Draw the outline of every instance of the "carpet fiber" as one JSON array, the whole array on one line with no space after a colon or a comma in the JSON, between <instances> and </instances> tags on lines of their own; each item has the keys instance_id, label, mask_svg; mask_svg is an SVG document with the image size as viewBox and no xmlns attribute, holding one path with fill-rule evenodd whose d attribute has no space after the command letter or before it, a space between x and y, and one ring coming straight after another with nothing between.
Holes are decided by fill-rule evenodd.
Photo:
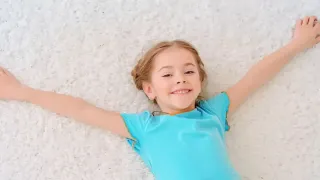
<instances>
[{"instance_id":1,"label":"carpet fiber","mask_svg":"<svg viewBox=\"0 0 320 180\"><path fill-rule=\"evenodd\" d=\"M124 112L140 112L149 106L144 94L136 90L130 76L130 71L139 56L154 44L162 40L184 39L195 45L199 51L209 75L208 97L229 87L240 79L251 66L263 57L289 42L296 19L309 15L315 15L320 18L320 0L248 0L244 1L232 0L183 0L179 1L161 0L152 1L146 0L89 1L81 0L46 1L34 0L32 1L0 1L0 66L7 68L24 83L32 87L80 97L105 109ZM232 162L243 179L250 180L264 179L271 180L313 180L320 179L320 60L320 44L310 50L300 54L271 81L249 98L236 113L229 117L231 131L227 133L227 145ZM140 159L126 143L124 139L105 131L85 125L30 104L11 101L0 101L0 180L47 180L51 179L64 180L150 180L154 178Z\"/></svg>"}]
</instances>

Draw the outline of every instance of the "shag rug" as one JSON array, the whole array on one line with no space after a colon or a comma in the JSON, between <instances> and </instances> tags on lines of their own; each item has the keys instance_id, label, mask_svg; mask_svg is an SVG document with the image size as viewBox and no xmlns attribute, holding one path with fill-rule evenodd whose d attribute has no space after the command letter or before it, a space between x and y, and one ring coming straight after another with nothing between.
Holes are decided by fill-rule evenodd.
<instances>
[{"instance_id":1,"label":"shag rug","mask_svg":"<svg viewBox=\"0 0 320 180\"><path fill-rule=\"evenodd\" d=\"M177 1L165 0L99 1L73 0L67 1L34 0L30 1L0 1L0 66L7 68L20 80L31 87L80 97L104 109L123 112L139 112L149 107L147 100L142 92L137 91L130 76L130 72L140 55L157 42L164 40L183 39L195 45L199 51L209 75L207 95L211 96L233 85L244 75L251 66L267 55L289 42L296 19L309 15L317 15L320 19L320 0L242 0L183 0ZM264 179L269 180L316 180L320 179L320 49L319 45L295 57L277 76L249 98L236 113L229 117L231 131L227 133L226 142L232 162L243 179L248 180ZM11 101L0 101L0 180L136 180L152 180L153 176L123 138L102 130L79 123L28 103Z\"/></svg>"}]
</instances>

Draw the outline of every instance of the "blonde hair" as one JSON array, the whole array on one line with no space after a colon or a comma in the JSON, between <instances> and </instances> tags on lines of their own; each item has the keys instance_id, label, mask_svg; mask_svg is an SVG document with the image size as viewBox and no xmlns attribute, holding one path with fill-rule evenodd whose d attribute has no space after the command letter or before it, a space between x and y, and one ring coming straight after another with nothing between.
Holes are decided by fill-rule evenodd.
<instances>
[{"instance_id":1,"label":"blonde hair","mask_svg":"<svg viewBox=\"0 0 320 180\"><path fill-rule=\"evenodd\" d=\"M138 61L138 62L131 72L132 77L135 84L138 90L143 90L143 85L142 87L143 82L150 82L150 72L152 68L153 61L156 56L165 50L171 47L176 47L183 48L187 50L192 53L195 59L198 66L201 83L204 84L207 78L207 73L206 73L204 68L204 64L201 59L198 52L193 45L185 41L181 40L174 40L172 41L163 41L157 44L148 50ZM203 98L200 94L195 101L197 102ZM153 100L153 103L157 104L156 100Z\"/></svg>"}]
</instances>

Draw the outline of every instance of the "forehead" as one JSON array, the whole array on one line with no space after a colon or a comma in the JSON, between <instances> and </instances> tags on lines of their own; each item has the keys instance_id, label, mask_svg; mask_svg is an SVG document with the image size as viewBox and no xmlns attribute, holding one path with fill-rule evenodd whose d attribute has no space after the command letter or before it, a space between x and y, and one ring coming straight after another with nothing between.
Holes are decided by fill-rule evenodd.
<instances>
[{"instance_id":1,"label":"forehead","mask_svg":"<svg viewBox=\"0 0 320 180\"><path fill-rule=\"evenodd\" d=\"M191 63L195 65L196 65L196 61L192 53L189 51L183 48L174 47L170 47L157 55L154 60L154 68L157 69L158 69L164 66L182 66L187 63Z\"/></svg>"}]
</instances>

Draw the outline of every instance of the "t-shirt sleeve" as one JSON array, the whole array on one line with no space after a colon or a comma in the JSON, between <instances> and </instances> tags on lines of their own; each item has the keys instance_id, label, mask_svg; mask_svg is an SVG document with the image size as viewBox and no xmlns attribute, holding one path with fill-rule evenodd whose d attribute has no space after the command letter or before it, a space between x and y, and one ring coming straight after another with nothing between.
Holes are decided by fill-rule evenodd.
<instances>
[{"instance_id":1,"label":"t-shirt sleeve","mask_svg":"<svg viewBox=\"0 0 320 180\"><path fill-rule=\"evenodd\" d=\"M221 92L221 93L206 100L202 101L201 105L212 113L216 115L219 119L221 123L225 130L226 131L228 131L230 128L227 121L227 114L229 109L230 101L230 100L226 92Z\"/></svg>"},{"instance_id":2,"label":"t-shirt sleeve","mask_svg":"<svg viewBox=\"0 0 320 180\"><path fill-rule=\"evenodd\" d=\"M120 114L123 119L128 130L131 135L134 139L131 139L127 138L128 143L137 151L139 152L141 143L141 141L143 141L145 133L145 129L148 122L150 118L150 113L147 111L145 111L141 113L122 113Z\"/></svg>"}]
</instances>

